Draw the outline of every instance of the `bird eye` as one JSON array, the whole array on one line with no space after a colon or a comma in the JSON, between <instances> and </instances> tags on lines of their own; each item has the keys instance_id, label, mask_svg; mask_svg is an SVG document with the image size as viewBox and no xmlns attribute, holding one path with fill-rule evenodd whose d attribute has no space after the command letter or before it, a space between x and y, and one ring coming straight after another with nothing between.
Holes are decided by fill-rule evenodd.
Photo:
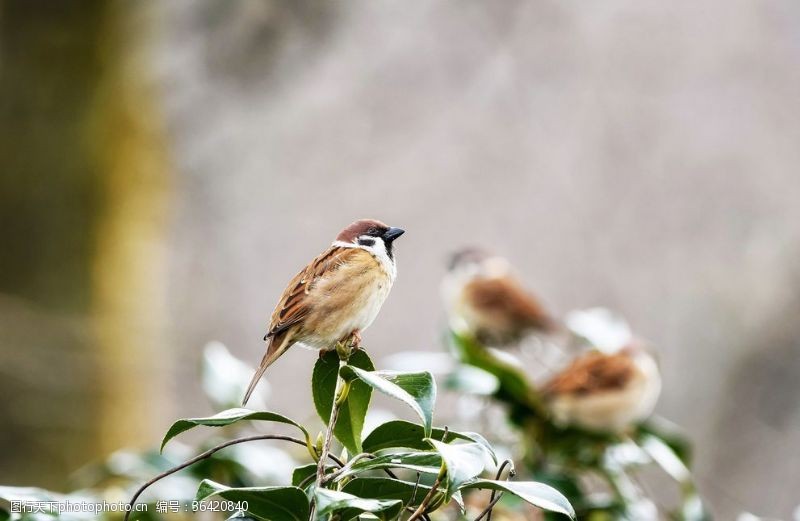
<instances>
[{"instance_id":1,"label":"bird eye","mask_svg":"<svg viewBox=\"0 0 800 521\"><path fill-rule=\"evenodd\" d=\"M376 240L372 239L366 238L361 238L358 240L358 244L364 246L369 247L374 246Z\"/></svg>"}]
</instances>

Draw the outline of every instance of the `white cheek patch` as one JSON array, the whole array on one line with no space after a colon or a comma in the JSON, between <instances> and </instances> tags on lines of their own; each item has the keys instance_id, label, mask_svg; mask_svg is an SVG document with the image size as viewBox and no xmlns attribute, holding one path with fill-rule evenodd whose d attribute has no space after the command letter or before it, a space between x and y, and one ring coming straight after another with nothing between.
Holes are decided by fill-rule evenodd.
<instances>
[{"instance_id":1,"label":"white cheek patch","mask_svg":"<svg viewBox=\"0 0 800 521\"><path fill-rule=\"evenodd\" d=\"M364 240L368 244L363 244L340 241L334 241L333 245L346 248L357 248L362 249L368 252L378 260L389 275L393 282L396 276L396 265L393 259L389 257L383 239L379 237L366 236L362 236L357 239ZM366 240L375 241L370 245Z\"/></svg>"}]
</instances>

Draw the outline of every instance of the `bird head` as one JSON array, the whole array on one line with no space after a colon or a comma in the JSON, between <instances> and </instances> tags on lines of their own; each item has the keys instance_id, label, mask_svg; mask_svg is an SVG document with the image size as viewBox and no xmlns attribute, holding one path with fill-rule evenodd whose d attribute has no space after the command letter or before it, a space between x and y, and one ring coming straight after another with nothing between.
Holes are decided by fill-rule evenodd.
<instances>
[{"instance_id":1,"label":"bird head","mask_svg":"<svg viewBox=\"0 0 800 521\"><path fill-rule=\"evenodd\" d=\"M342 230L336 238L336 242L344 243L362 248L378 255L386 255L389 259L393 261L393 242L405 232L402 228L391 227L377 220L371 219L362 219L352 223Z\"/></svg>"},{"instance_id":2,"label":"bird head","mask_svg":"<svg viewBox=\"0 0 800 521\"><path fill-rule=\"evenodd\" d=\"M466 247L454 253L451 257L448 266L449 271L454 274L458 273L473 276L482 276L486 277L503 276L508 274L510 270L510 266L508 262L505 258L495 255L484 249L477 247Z\"/></svg>"}]
</instances>

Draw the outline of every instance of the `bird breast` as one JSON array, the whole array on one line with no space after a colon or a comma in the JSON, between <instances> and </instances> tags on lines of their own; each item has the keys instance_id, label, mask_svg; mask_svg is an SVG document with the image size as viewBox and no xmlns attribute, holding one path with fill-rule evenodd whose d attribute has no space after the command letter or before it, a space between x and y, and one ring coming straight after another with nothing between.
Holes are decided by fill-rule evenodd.
<instances>
[{"instance_id":1,"label":"bird breast","mask_svg":"<svg viewBox=\"0 0 800 521\"><path fill-rule=\"evenodd\" d=\"M306 330L310 332L312 337L305 340L309 344L324 348L330 348L335 342L345 339L354 331L363 331L374 321L390 291L393 281L391 276L374 257L366 252L354 256L329 276L319 281L313 291L315 304L312 311L306 321Z\"/></svg>"}]
</instances>

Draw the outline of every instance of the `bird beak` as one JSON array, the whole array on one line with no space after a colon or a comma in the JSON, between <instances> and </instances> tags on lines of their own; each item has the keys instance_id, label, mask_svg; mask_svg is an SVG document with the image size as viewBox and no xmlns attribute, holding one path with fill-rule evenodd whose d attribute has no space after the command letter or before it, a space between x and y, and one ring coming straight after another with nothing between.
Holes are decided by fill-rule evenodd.
<instances>
[{"instance_id":1,"label":"bird beak","mask_svg":"<svg viewBox=\"0 0 800 521\"><path fill-rule=\"evenodd\" d=\"M390 227L382 236L383 239L386 243L390 243L403 234L405 230L398 228L394 227Z\"/></svg>"}]
</instances>

